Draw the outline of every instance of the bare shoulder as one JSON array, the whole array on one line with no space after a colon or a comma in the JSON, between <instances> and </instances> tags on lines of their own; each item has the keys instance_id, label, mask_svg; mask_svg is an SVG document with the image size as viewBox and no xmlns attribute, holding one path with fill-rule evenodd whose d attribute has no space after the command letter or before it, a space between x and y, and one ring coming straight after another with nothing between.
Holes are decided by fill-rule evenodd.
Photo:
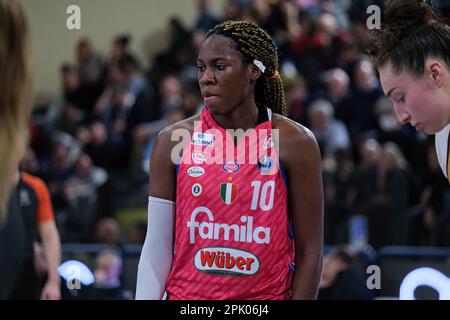
<instances>
[{"instance_id":1,"label":"bare shoulder","mask_svg":"<svg viewBox=\"0 0 450 320\"><path fill-rule=\"evenodd\" d=\"M170 141L170 137L178 131L180 131L180 132L184 130L190 133L192 133L194 129L194 122L199 120L200 118L200 114L197 114L193 116L188 118L187 118L168 126L159 132L158 137L161 137L158 139L165 139L169 138L169 142Z\"/></svg>"},{"instance_id":2,"label":"bare shoulder","mask_svg":"<svg viewBox=\"0 0 450 320\"><path fill-rule=\"evenodd\" d=\"M315 148L317 144L316 140L313 134L309 129L302 125L284 116L277 114L273 114L273 128L279 130L280 148L281 151L286 148L292 152L297 152L301 150L307 150L311 148ZM296 148L301 148L300 150Z\"/></svg>"},{"instance_id":3,"label":"bare shoulder","mask_svg":"<svg viewBox=\"0 0 450 320\"><path fill-rule=\"evenodd\" d=\"M160 131L157 137L152 150L152 154L149 171L149 194L152 196L175 201L176 197L176 178L174 168L179 161L182 150L189 141L194 127L194 122L199 117L198 115L173 124Z\"/></svg>"},{"instance_id":4,"label":"bare shoulder","mask_svg":"<svg viewBox=\"0 0 450 320\"><path fill-rule=\"evenodd\" d=\"M286 117L274 113L272 122L273 124L273 129L278 129L278 141L279 159L290 175L294 172L303 172L320 165L321 160L320 151L316 140L312 132L304 126Z\"/></svg>"},{"instance_id":5,"label":"bare shoulder","mask_svg":"<svg viewBox=\"0 0 450 320\"><path fill-rule=\"evenodd\" d=\"M176 144L180 142L181 137L184 137L188 135L191 135L194 129L194 122L200 120L200 113L191 117L187 118L168 126L159 132L157 138L157 143L163 145L164 147L171 148Z\"/></svg>"},{"instance_id":6,"label":"bare shoulder","mask_svg":"<svg viewBox=\"0 0 450 320\"><path fill-rule=\"evenodd\" d=\"M172 154L174 150L183 149L190 139L192 133L194 128L194 122L199 119L200 115L195 115L195 116L185 119L168 126L159 132L157 136L153 147L152 158L152 162L155 160L164 162L169 163L173 163Z\"/></svg>"}]
</instances>

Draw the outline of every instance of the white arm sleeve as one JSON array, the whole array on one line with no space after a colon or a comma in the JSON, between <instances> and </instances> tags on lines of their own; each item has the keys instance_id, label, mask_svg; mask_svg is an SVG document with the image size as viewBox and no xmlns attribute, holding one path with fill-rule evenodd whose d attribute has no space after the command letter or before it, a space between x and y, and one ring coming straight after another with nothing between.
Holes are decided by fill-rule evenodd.
<instances>
[{"instance_id":1,"label":"white arm sleeve","mask_svg":"<svg viewBox=\"0 0 450 320\"><path fill-rule=\"evenodd\" d=\"M163 298L166 282L171 268L173 256L173 236L175 209L175 203L171 201L159 198L149 197L148 210L148 224L146 238L142 250L138 266L136 296L136 300L158 300Z\"/></svg>"}]
</instances>

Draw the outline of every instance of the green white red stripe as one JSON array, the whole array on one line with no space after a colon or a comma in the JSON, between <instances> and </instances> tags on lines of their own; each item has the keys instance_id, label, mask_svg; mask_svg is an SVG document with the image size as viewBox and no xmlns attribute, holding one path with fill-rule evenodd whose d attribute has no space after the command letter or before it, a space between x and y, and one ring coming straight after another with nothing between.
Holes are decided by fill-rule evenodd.
<instances>
[{"instance_id":1,"label":"green white red stripe","mask_svg":"<svg viewBox=\"0 0 450 320\"><path fill-rule=\"evenodd\" d=\"M228 205L230 204L236 199L237 195L238 187L236 184L230 183L222 183L220 187L220 196L223 201Z\"/></svg>"}]
</instances>

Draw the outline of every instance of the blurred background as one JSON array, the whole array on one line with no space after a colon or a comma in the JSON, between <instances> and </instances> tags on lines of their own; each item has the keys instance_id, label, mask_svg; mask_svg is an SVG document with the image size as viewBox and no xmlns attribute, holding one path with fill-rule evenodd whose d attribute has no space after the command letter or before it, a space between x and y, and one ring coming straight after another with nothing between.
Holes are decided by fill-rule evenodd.
<instances>
[{"instance_id":1,"label":"blurred background","mask_svg":"<svg viewBox=\"0 0 450 320\"><path fill-rule=\"evenodd\" d=\"M63 262L83 263L95 278L83 278L82 289L71 290L63 280L63 299L91 299L90 289L108 276L120 291L96 293L95 298L116 299L132 299L134 295L137 265L147 225L148 167L154 137L163 127L199 112L202 102L197 83L196 55L207 31L220 21L242 19L255 21L269 33L279 48L280 70L285 86L289 117L311 129L319 143L322 153L325 200L325 262L320 299L391 299L406 298L408 289L419 299L437 299L450 289L450 198L448 184L439 167L434 148L434 140L408 125L400 125L396 119L392 105L384 96L376 72L364 52L368 45L367 8L370 4L382 5L380 1L358 0L129 0L24 0L31 26L34 70L34 111L30 127L30 147L20 166L23 170L43 179L49 187L57 225L62 240ZM77 4L81 11L81 30L68 30L66 7ZM367 288L367 268L370 264L380 266L381 280L372 290ZM450 1L432 1L445 17L450 16ZM428 285L436 275L443 276L441 289ZM67 280L66 265L62 264L60 275ZM401 288L406 282L409 286L400 298Z\"/></svg>"}]
</instances>

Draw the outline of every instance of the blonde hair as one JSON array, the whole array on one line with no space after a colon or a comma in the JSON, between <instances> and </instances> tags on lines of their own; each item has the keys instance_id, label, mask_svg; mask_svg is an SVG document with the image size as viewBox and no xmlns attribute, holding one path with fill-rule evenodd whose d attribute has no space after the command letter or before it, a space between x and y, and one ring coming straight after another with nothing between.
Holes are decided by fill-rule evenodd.
<instances>
[{"instance_id":1,"label":"blonde hair","mask_svg":"<svg viewBox=\"0 0 450 320\"><path fill-rule=\"evenodd\" d=\"M19 160L24 153L30 112L31 81L30 48L28 23L21 2L17 0L0 0L0 86L1 90L0 99L0 222L3 222L8 206L10 193L13 183L13 177L17 170Z\"/></svg>"}]
</instances>

